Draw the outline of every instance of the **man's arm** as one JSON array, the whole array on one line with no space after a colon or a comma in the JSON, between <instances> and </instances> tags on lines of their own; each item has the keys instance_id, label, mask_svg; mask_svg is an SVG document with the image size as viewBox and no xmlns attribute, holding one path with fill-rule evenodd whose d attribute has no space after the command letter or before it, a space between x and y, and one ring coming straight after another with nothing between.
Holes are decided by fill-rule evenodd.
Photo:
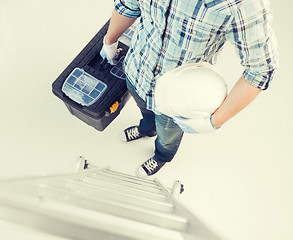
<instances>
[{"instance_id":1,"label":"man's arm","mask_svg":"<svg viewBox=\"0 0 293 240\"><path fill-rule=\"evenodd\" d=\"M212 116L212 120L213 124L215 127L219 127L225 123L228 120L239 112L244 108L251 102L252 102L261 91L262 90L258 88L253 86L246 81L243 76L241 76L237 83L234 86L231 91L223 102L222 104L215 112Z\"/></svg>"},{"instance_id":2,"label":"man's arm","mask_svg":"<svg viewBox=\"0 0 293 240\"><path fill-rule=\"evenodd\" d=\"M121 35L134 23L137 18L132 18L121 15L115 10L113 10L113 11L109 26L105 39L105 43L108 45L111 45L116 42Z\"/></svg>"},{"instance_id":3,"label":"man's arm","mask_svg":"<svg viewBox=\"0 0 293 240\"><path fill-rule=\"evenodd\" d=\"M103 47L100 52L101 57L104 59L106 58L111 65L115 65L117 63L115 57L120 50L117 49L118 45L117 39L124 33L127 28L129 28L140 15L141 14L138 2L137 0L114 0L114 8L108 29L107 33L103 40Z\"/></svg>"},{"instance_id":4,"label":"man's arm","mask_svg":"<svg viewBox=\"0 0 293 240\"><path fill-rule=\"evenodd\" d=\"M260 6L258 1L247 1L241 5L233 21L231 27L228 31L227 37L230 41L237 49L241 60L241 64L247 69L245 71L222 104L212 116L212 122L215 127L219 127L253 101L260 92L267 89L271 80L272 80L278 65L278 53L276 40L271 26L272 18L267 1L265 1L265 7ZM244 28L242 24L251 23L250 25ZM255 18L255 21L250 20Z\"/></svg>"}]
</instances>

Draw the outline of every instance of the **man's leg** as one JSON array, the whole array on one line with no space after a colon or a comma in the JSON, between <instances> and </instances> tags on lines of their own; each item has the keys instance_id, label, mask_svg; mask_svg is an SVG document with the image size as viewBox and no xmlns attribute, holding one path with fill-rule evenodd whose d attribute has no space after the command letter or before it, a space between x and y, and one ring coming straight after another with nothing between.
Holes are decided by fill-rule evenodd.
<instances>
[{"instance_id":1,"label":"man's leg","mask_svg":"<svg viewBox=\"0 0 293 240\"><path fill-rule=\"evenodd\" d=\"M137 175L144 177L151 176L155 174L163 167L166 162L170 162L174 157L178 149L183 136L183 132L179 126L175 123L174 123L173 119L163 114L161 115L155 115L155 119L157 134L157 138L155 142L155 155L142 164L137 171Z\"/></svg>"},{"instance_id":2,"label":"man's leg","mask_svg":"<svg viewBox=\"0 0 293 240\"><path fill-rule=\"evenodd\" d=\"M127 142L135 140L145 136L151 137L156 135L155 115L153 112L146 109L146 103L136 92L136 91L131 83L127 80L126 79L127 86L129 91L136 102L138 107L139 107L142 115L142 118L138 126L133 126L126 129L124 131L121 136L121 140Z\"/></svg>"},{"instance_id":3,"label":"man's leg","mask_svg":"<svg viewBox=\"0 0 293 240\"><path fill-rule=\"evenodd\" d=\"M155 142L155 155L139 167L137 175L141 176L149 176L154 174L159 171L164 164L171 161L174 157L178 149L183 135L183 131L181 129L173 120L173 119L163 114L161 115L155 115L153 112L146 109L146 103L136 92L136 91L130 82L127 80L127 85L128 89L136 102L141 111L143 117L140 122L139 126L134 126L129 128L124 131L126 137L129 141L138 139L145 136L155 136L157 133L157 138Z\"/></svg>"},{"instance_id":4,"label":"man's leg","mask_svg":"<svg viewBox=\"0 0 293 240\"><path fill-rule=\"evenodd\" d=\"M163 162L170 162L174 157L178 149L182 139L184 133L180 127L174 122L172 118L163 114L161 115L157 115L155 116L155 120L157 132L157 137L155 143L155 152L154 159Z\"/></svg>"}]
</instances>

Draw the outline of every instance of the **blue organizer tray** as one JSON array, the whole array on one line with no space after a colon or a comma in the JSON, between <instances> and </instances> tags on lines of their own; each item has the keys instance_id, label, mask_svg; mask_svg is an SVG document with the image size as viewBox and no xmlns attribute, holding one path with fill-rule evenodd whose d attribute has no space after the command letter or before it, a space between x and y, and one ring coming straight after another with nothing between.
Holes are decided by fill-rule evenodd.
<instances>
[{"instance_id":1,"label":"blue organizer tray","mask_svg":"<svg viewBox=\"0 0 293 240\"><path fill-rule=\"evenodd\" d=\"M103 82L92 76L84 71L83 69L79 68L75 68L67 78L64 83L62 89L62 90L69 98L83 106L89 106L95 103L102 95L108 86Z\"/></svg>"}]
</instances>

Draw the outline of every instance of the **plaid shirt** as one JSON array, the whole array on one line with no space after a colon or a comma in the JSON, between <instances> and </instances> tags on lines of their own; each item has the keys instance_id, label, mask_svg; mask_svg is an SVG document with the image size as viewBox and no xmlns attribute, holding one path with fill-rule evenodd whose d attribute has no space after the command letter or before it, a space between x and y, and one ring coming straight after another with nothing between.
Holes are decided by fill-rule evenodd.
<instances>
[{"instance_id":1,"label":"plaid shirt","mask_svg":"<svg viewBox=\"0 0 293 240\"><path fill-rule=\"evenodd\" d=\"M269 4L267 0L115 0L115 10L121 15L132 18L140 18L138 26L132 40L130 48L124 62L124 68L129 80L133 84L138 94L147 102L147 109L155 111L154 95L156 79L164 73L186 62L207 62L214 64L217 56L227 39L236 47L242 65L246 68L242 75L252 85L263 90L267 89L278 64L278 54L276 41L271 26L271 16L269 12Z\"/></svg>"}]
</instances>

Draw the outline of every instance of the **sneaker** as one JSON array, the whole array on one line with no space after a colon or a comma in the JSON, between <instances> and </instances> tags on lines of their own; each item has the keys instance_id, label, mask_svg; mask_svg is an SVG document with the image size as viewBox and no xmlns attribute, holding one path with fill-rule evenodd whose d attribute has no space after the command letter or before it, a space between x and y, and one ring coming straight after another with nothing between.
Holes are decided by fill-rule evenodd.
<instances>
[{"instance_id":1,"label":"sneaker","mask_svg":"<svg viewBox=\"0 0 293 240\"><path fill-rule=\"evenodd\" d=\"M140 166L137 171L137 175L140 177L146 177L151 176L155 174L163 167L166 162L157 161L153 157L149 159Z\"/></svg>"},{"instance_id":2,"label":"sneaker","mask_svg":"<svg viewBox=\"0 0 293 240\"><path fill-rule=\"evenodd\" d=\"M145 137L152 137L156 135L155 133L153 136L143 135L139 132L138 127L139 126L133 126L131 127L130 127L124 130L120 135L120 140L124 142L128 142L132 141Z\"/></svg>"}]
</instances>

